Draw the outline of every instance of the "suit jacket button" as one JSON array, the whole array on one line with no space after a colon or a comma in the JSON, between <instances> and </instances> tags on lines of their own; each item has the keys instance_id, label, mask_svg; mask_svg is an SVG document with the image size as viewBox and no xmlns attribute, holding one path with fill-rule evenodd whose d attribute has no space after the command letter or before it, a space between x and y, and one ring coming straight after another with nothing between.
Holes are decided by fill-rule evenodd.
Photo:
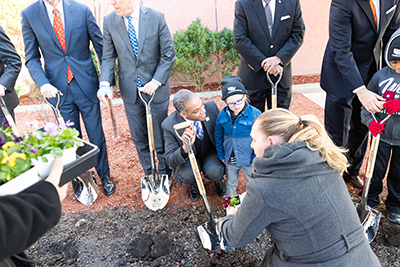
<instances>
[{"instance_id":1,"label":"suit jacket button","mask_svg":"<svg viewBox=\"0 0 400 267\"><path fill-rule=\"evenodd\" d=\"M66 77L69 75L64 75Z\"/></svg>"},{"instance_id":2,"label":"suit jacket button","mask_svg":"<svg viewBox=\"0 0 400 267\"><path fill-rule=\"evenodd\" d=\"M65 56L66 60L68 57L69 56Z\"/></svg>"},{"instance_id":3,"label":"suit jacket button","mask_svg":"<svg viewBox=\"0 0 400 267\"><path fill-rule=\"evenodd\" d=\"M271 50L274 46L272 45L270 45Z\"/></svg>"}]
</instances>

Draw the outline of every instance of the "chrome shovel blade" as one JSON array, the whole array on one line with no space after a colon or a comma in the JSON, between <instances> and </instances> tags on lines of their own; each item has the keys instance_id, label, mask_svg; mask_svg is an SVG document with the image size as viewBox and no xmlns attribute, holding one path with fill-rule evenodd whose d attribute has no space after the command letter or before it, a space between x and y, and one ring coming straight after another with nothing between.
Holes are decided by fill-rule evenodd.
<instances>
[{"instance_id":1,"label":"chrome shovel blade","mask_svg":"<svg viewBox=\"0 0 400 267\"><path fill-rule=\"evenodd\" d=\"M88 171L83 174L79 176L78 176L72 181L73 191L76 199L80 202L85 205L92 205L95 201L97 199L98 193L98 186L96 180L95 175L93 171Z\"/></svg>"},{"instance_id":2,"label":"chrome shovel blade","mask_svg":"<svg viewBox=\"0 0 400 267\"><path fill-rule=\"evenodd\" d=\"M211 250L218 250L216 249L220 248L223 250L228 251L230 252L235 250L233 247L229 246L225 239L223 238L222 233L217 233L219 232L215 224L213 225L208 222L205 223L197 227L197 230L201 241L204 248ZM210 227L214 228L216 229L210 229Z\"/></svg>"},{"instance_id":3,"label":"chrome shovel blade","mask_svg":"<svg viewBox=\"0 0 400 267\"><path fill-rule=\"evenodd\" d=\"M364 233L369 243L371 243L375 237L378 231L381 214L380 212L367 206L366 207L365 216L362 218L360 218L361 224L364 229ZM360 209L361 207L360 203L357 203L356 206L357 212L360 213Z\"/></svg>"},{"instance_id":4,"label":"chrome shovel blade","mask_svg":"<svg viewBox=\"0 0 400 267\"><path fill-rule=\"evenodd\" d=\"M160 175L157 174L154 180L152 175L141 177L141 184L142 198L146 206L150 209L154 211L164 208L168 202L170 194L170 188L171 184L168 175L164 174Z\"/></svg>"}]
</instances>

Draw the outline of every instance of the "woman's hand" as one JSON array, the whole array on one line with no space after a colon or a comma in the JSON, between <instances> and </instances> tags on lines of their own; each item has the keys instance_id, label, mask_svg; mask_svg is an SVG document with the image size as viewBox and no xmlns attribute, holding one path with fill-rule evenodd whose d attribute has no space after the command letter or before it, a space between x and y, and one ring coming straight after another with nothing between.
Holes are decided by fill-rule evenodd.
<instances>
[{"instance_id":1,"label":"woman's hand","mask_svg":"<svg viewBox=\"0 0 400 267\"><path fill-rule=\"evenodd\" d=\"M226 209L226 215L236 215L236 214L238 210L241 205L240 204L233 207L234 206L228 206Z\"/></svg>"},{"instance_id":2,"label":"woman's hand","mask_svg":"<svg viewBox=\"0 0 400 267\"><path fill-rule=\"evenodd\" d=\"M67 193L67 184L66 184L59 188L59 184L63 169L63 165L62 160L61 158L56 158L53 163L53 165L49 175L46 179L46 181L52 183L53 185L57 190L60 199L60 203L66 197Z\"/></svg>"}]
</instances>

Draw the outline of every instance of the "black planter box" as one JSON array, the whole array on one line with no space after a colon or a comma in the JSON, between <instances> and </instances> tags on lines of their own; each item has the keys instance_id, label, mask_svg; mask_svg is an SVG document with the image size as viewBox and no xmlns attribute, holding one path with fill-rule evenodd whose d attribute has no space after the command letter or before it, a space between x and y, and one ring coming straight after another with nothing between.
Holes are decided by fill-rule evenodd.
<instances>
[{"instance_id":1,"label":"black planter box","mask_svg":"<svg viewBox=\"0 0 400 267\"><path fill-rule=\"evenodd\" d=\"M96 156L99 150L97 146L88 142L81 140L84 144L84 146L78 147L77 152L76 150L77 159L70 163L64 166L64 169L60 180L59 187L73 180L77 176L82 174L91 168L97 165L97 158Z\"/></svg>"}]
</instances>

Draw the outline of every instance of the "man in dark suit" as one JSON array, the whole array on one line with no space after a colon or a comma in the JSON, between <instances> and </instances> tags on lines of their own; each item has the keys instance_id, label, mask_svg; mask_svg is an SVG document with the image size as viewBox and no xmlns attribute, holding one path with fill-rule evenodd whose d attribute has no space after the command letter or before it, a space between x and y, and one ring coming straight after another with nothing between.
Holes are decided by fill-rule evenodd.
<instances>
[{"instance_id":1,"label":"man in dark suit","mask_svg":"<svg viewBox=\"0 0 400 267\"><path fill-rule=\"evenodd\" d=\"M243 83L248 91L251 104L263 112L265 109L265 99L267 98L268 109L271 109L271 86L266 77L266 72L272 75L283 75L277 89L277 106L288 109L290 105L292 89L292 77L291 60L302 44L304 36L305 28L302 16L299 0L237 0L235 6L234 33L234 38L236 47L241 56L237 75L241 78ZM272 77L273 82L276 82L276 78Z\"/></svg>"},{"instance_id":2,"label":"man in dark suit","mask_svg":"<svg viewBox=\"0 0 400 267\"><path fill-rule=\"evenodd\" d=\"M165 155L161 122L167 117L168 113L170 90L168 79L174 63L176 55L171 36L163 14L153 9L143 6L136 0L115 0L110 3L116 9L104 17L103 29L104 39L104 46L100 79L100 88L97 95L101 101L106 103L105 96L112 97L109 86L113 77L115 61L118 57L118 65L119 87L124 104L132 139L135 145L145 175L151 175L151 163L147 131L145 106L138 95L140 93L148 103L151 95L155 94L151 106L155 149L158 161L158 170L160 174L170 174L170 170L165 161ZM143 92L137 91L142 86Z\"/></svg>"},{"instance_id":3,"label":"man in dark suit","mask_svg":"<svg viewBox=\"0 0 400 267\"><path fill-rule=\"evenodd\" d=\"M193 146L193 150L197 160L200 172L201 170L205 177L214 181L218 195L223 196L226 189L224 178L225 168L223 163L219 160L216 149L214 134L215 125L219 110L214 101L211 101L203 103L201 99L189 90L183 89L178 92L174 97L173 104L176 110L163 121L162 126L164 134L166 153L166 160L168 164L173 170L173 175L179 184L183 183L191 185L190 196L193 201L199 199L199 192L188 156L188 149L176 135L173 126L178 123L186 121L191 121L195 125L187 128L178 130L178 132L185 141L189 143L189 139L192 138Z\"/></svg>"},{"instance_id":4,"label":"man in dark suit","mask_svg":"<svg viewBox=\"0 0 400 267\"><path fill-rule=\"evenodd\" d=\"M0 97L3 97L9 112L15 121L14 109L19 103L19 99L15 90L14 89L15 83L19 74L21 67L21 60L15 49L14 45L13 45L2 27L0 25ZM0 121L6 118L1 110L0 115Z\"/></svg>"},{"instance_id":5,"label":"man in dark suit","mask_svg":"<svg viewBox=\"0 0 400 267\"><path fill-rule=\"evenodd\" d=\"M103 183L103 192L108 196L115 191L116 187L110 176L106 143L101 120L100 104L96 94L99 85L97 73L93 63L89 45L91 40L99 58L102 59L102 35L93 15L88 7L73 0L40 0L33 3L21 12L22 20L22 31L25 48L26 64L31 76L40 89L44 97L48 98L54 106L57 102L56 94L59 90L61 95L60 111L65 121L69 120L75 123L74 127L80 132L80 114L82 117L90 142L99 147L100 151L97 155L97 161L96 170ZM41 53L44 59L44 71L41 65Z\"/></svg>"},{"instance_id":6,"label":"man in dark suit","mask_svg":"<svg viewBox=\"0 0 400 267\"><path fill-rule=\"evenodd\" d=\"M365 88L369 81L384 62L380 60L382 51L390 37L400 26L400 11L399 0L373 0L373 5L367 0L333 0L331 4L329 26L329 38L323 61L321 73L321 87L327 92L325 107L325 128L331 136L335 144L349 149L348 156L352 165L344 175L344 179L357 187L361 187L363 183L358 176L359 166L362 160L362 155L356 157L356 152L362 143L368 132L368 128L361 123L361 103L372 113L376 113L382 109L383 99Z\"/></svg>"}]
</instances>

